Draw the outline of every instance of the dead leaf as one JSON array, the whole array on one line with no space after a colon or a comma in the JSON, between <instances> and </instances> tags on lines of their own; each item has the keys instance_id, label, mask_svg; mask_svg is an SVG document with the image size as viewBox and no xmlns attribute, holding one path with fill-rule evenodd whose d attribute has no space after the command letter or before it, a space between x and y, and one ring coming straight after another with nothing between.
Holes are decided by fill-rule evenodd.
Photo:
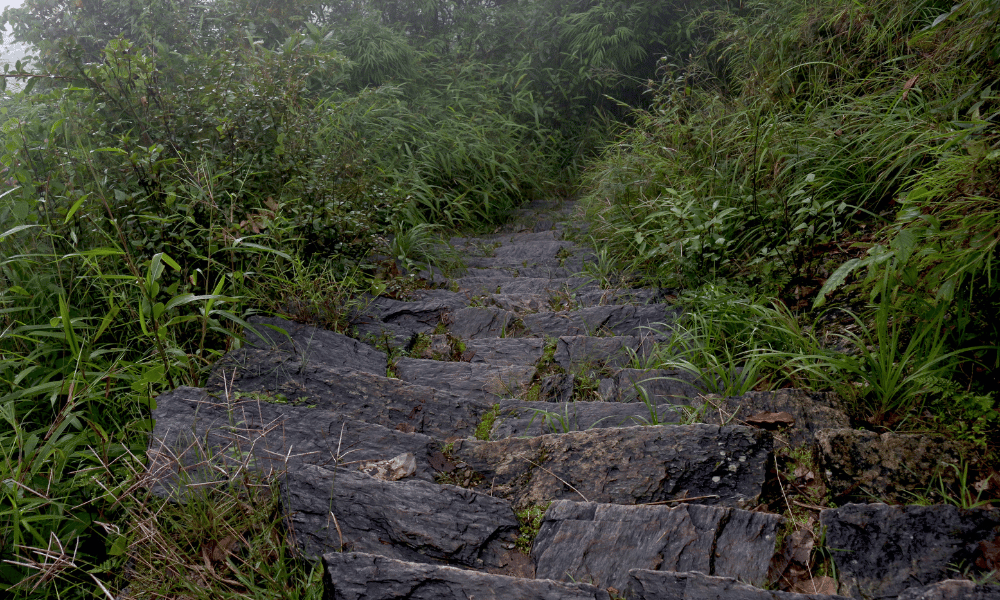
<instances>
[{"instance_id":1,"label":"dead leaf","mask_svg":"<svg viewBox=\"0 0 1000 600\"><path fill-rule=\"evenodd\" d=\"M909 91L915 84L918 79L919 75L915 75L908 80L904 85L901 100L904 101L907 99Z\"/></svg>"},{"instance_id":2,"label":"dead leaf","mask_svg":"<svg viewBox=\"0 0 1000 600\"><path fill-rule=\"evenodd\" d=\"M222 562L231 552L233 547L238 543L238 539L234 536L227 536L216 542L211 542L206 549L207 558L214 562Z\"/></svg>"},{"instance_id":3,"label":"dead leaf","mask_svg":"<svg viewBox=\"0 0 1000 600\"><path fill-rule=\"evenodd\" d=\"M786 412L764 412L746 417L744 420L747 424L763 429L770 430L779 429L785 427L790 427L795 424L795 420L793 416Z\"/></svg>"},{"instance_id":4,"label":"dead leaf","mask_svg":"<svg viewBox=\"0 0 1000 600\"><path fill-rule=\"evenodd\" d=\"M447 473L454 471L456 467L455 463L451 461L441 452L435 452L429 455L428 460L430 465L435 471Z\"/></svg>"},{"instance_id":5,"label":"dead leaf","mask_svg":"<svg viewBox=\"0 0 1000 600\"><path fill-rule=\"evenodd\" d=\"M976 566L984 570L994 570L1000 568L1000 536L992 541L986 542L980 542L978 546L978 551L980 554L975 561Z\"/></svg>"}]
</instances>

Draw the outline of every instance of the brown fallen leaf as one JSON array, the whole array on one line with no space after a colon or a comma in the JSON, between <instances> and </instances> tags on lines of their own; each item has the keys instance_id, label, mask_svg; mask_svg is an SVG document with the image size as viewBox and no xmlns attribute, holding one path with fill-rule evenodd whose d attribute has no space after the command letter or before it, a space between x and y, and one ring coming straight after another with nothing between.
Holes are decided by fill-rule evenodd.
<instances>
[{"instance_id":1,"label":"brown fallen leaf","mask_svg":"<svg viewBox=\"0 0 1000 600\"><path fill-rule=\"evenodd\" d=\"M978 551L979 555L974 562L976 566L984 570L991 570L1000 569L1000 536L992 541L984 542L980 542L978 546Z\"/></svg>"},{"instance_id":2,"label":"brown fallen leaf","mask_svg":"<svg viewBox=\"0 0 1000 600\"><path fill-rule=\"evenodd\" d=\"M904 101L907 99L909 91L915 84L918 79L919 75L915 75L908 80L904 85L901 100Z\"/></svg>"},{"instance_id":3,"label":"brown fallen leaf","mask_svg":"<svg viewBox=\"0 0 1000 600\"><path fill-rule=\"evenodd\" d=\"M786 412L763 412L743 418L747 424L763 429L770 430L779 429L785 427L790 427L795 424L795 420L793 416Z\"/></svg>"},{"instance_id":4,"label":"brown fallen leaf","mask_svg":"<svg viewBox=\"0 0 1000 600\"><path fill-rule=\"evenodd\" d=\"M428 458L430 465L435 471L449 473L456 469L455 463L450 460L441 452L435 452L430 454Z\"/></svg>"}]
</instances>

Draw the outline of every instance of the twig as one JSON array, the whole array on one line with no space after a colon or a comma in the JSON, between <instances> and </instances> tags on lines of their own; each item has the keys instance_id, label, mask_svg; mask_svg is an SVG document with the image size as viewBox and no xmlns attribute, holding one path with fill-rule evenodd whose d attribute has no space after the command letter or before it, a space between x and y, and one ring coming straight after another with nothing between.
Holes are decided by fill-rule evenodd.
<instances>
[{"instance_id":1,"label":"twig","mask_svg":"<svg viewBox=\"0 0 1000 600\"><path fill-rule=\"evenodd\" d=\"M679 503L688 502L706 499L719 498L719 495L705 495L696 497L682 498L667 500L645 503L638 504L635 506L653 506L674 503Z\"/></svg>"},{"instance_id":2,"label":"twig","mask_svg":"<svg viewBox=\"0 0 1000 600\"><path fill-rule=\"evenodd\" d=\"M801 507L809 509L814 510L820 511L829 509L829 507L825 507L814 505L804 503L797 501L792 501L792 504Z\"/></svg>"},{"instance_id":3,"label":"twig","mask_svg":"<svg viewBox=\"0 0 1000 600\"><path fill-rule=\"evenodd\" d=\"M589 499L572 485L548 469L533 461L529 459L525 459L526 461L539 468L545 471L566 485L572 490L581 496L585 502L590 502Z\"/></svg>"}]
</instances>

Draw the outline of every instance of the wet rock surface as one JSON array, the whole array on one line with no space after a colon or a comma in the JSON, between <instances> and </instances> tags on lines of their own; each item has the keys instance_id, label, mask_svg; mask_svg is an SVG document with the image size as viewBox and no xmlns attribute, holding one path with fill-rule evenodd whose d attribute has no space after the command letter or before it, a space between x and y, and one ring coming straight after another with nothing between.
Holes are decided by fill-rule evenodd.
<instances>
[{"instance_id":1,"label":"wet rock surface","mask_svg":"<svg viewBox=\"0 0 1000 600\"><path fill-rule=\"evenodd\" d=\"M571 205L537 201L515 212L519 219L491 235L449 241L466 258L463 266L423 269L428 285L398 298L362 297L348 319L350 337L278 318L254 317L244 345L216 364L204 389L179 388L156 399L146 482L156 494L179 501L229 485L252 469L279 481L286 524L301 556L324 561L324 597L379 600L391 598L819 600L840 598L997 599L987 574L1000 562L1000 511L964 511L949 506L823 505L873 496L904 503L933 485L953 486L968 449L932 437L853 431L835 395L788 389L726 397L711 394L723 380L720 375L659 368L653 345L670 339L679 316L672 289L604 288L581 274L595 255L564 229ZM828 557L820 576L808 571L820 557ZM788 522L764 510L793 511ZM777 583L794 593L764 589Z\"/></svg>"},{"instance_id":2,"label":"wet rock surface","mask_svg":"<svg viewBox=\"0 0 1000 600\"><path fill-rule=\"evenodd\" d=\"M839 576L841 594L857 598L894 598L909 588L935 583L947 579L957 564L976 571L977 554L982 552L981 544L991 542L1000 537L1000 511L984 510L962 510L951 505L928 506L892 506L884 504L851 504L821 512L821 523L826 528L827 546L838 550L832 554Z\"/></svg>"},{"instance_id":3,"label":"wet rock surface","mask_svg":"<svg viewBox=\"0 0 1000 600\"><path fill-rule=\"evenodd\" d=\"M963 445L936 437L911 434L879 433L848 429L820 430L816 435L822 473L834 496L870 494L875 497L901 502L912 501L914 490L925 491L936 478L942 478L946 484L954 484L956 471L948 465L960 465L968 450Z\"/></svg>"}]
</instances>

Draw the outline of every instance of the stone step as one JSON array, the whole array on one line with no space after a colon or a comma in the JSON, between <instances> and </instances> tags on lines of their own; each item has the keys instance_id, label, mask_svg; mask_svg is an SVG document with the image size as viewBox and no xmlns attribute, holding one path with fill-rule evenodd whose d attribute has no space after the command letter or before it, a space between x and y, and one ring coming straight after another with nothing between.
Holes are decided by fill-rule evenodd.
<instances>
[{"instance_id":1,"label":"stone step","mask_svg":"<svg viewBox=\"0 0 1000 600\"><path fill-rule=\"evenodd\" d=\"M598 394L600 398L607 402L615 402L630 403L647 401L655 405L666 403L698 407L702 405L703 385L696 376L686 371L658 369L642 369L622 368L612 378L602 379Z\"/></svg>"},{"instance_id":2,"label":"stone step","mask_svg":"<svg viewBox=\"0 0 1000 600\"><path fill-rule=\"evenodd\" d=\"M211 396L204 389L180 387L158 397L152 417L156 421L149 443L149 471L155 492L163 496L183 495L194 486L207 487L225 483L249 468L269 476L312 464L323 466L347 466L356 470L373 461L387 461L404 454L415 456L415 478L433 482L436 474L429 457L439 449L441 443L425 435L398 431L313 408L271 403L259 398L247 397L230 401Z\"/></svg>"},{"instance_id":3,"label":"stone step","mask_svg":"<svg viewBox=\"0 0 1000 600\"><path fill-rule=\"evenodd\" d=\"M1000 511L985 509L963 510L951 505L917 506L894 506L878 504L851 504L820 512L820 522L826 532L825 542L836 566L841 594L859 599L896 598L909 588L941 582L954 576L956 568L960 568L966 577L981 578L995 568L997 541L1000 537Z\"/></svg>"},{"instance_id":4,"label":"stone step","mask_svg":"<svg viewBox=\"0 0 1000 600\"><path fill-rule=\"evenodd\" d=\"M458 286L460 292L467 292L474 295L491 294L526 294L547 296L557 293L579 293L583 291L596 291L596 287L585 278L560 278L516 277L494 277L466 276L452 280L453 284Z\"/></svg>"},{"instance_id":5,"label":"stone step","mask_svg":"<svg viewBox=\"0 0 1000 600\"><path fill-rule=\"evenodd\" d=\"M662 304L637 306L627 305L595 306L574 311L546 312L524 315L521 319L525 328L524 335L544 335L554 337L569 336L618 335L649 336L665 338L672 324L678 317L679 311Z\"/></svg>"},{"instance_id":6,"label":"stone step","mask_svg":"<svg viewBox=\"0 0 1000 600\"><path fill-rule=\"evenodd\" d=\"M562 499L630 505L698 497L701 504L743 507L753 503L759 497L772 447L772 436L765 431L741 427L722 427L710 425L662 426L605 428L527 438L511 438L495 441L458 440L451 450L452 455L482 477L480 485L494 494L511 500L517 510Z\"/></svg>"},{"instance_id":7,"label":"stone step","mask_svg":"<svg viewBox=\"0 0 1000 600\"><path fill-rule=\"evenodd\" d=\"M685 414L674 405L669 404L655 405L594 402L538 402L515 400L501 400L489 437L490 441L514 437L524 437L584 431L600 428L616 428L649 425L681 423Z\"/></svg>"},{"instance_id":8,"label":"stone step","mask_svg":"<svg viewBox=\"0 0 1000 600\"><path fill-rule=\"evenodd\" d=\"M527 294L491 294L484 296L482 300L486 305L495 306L519 315L556 310L567 310L575 308L570 295L563 295L556 293L551 295Z\"/></svg>"},{"instance_id":9,"label":"stone step","mask_svg":"<svg viewBox=\"0 0 1000 600\"><path fill-rule=\"evenodd\" d=\"M634 358L643 363L655 347L652 335L598 337L582 335L575 336L562 336L558 338L553 358L554 363L567 372L576 372L577 370L603 372L609 369L613 371L629 366Z\"/></svg>"},{"instance_id":10,"label":"stone step","mask_svg":"<svg viewBox=\"0 0 1000 600\"><path fill-rule=\"evenodd\" d=\"M540 265L522 264L518 266L510 267L515 270L518 277L535 278L551 278L556 279L576 277L583 269L583 263L581 259L571 258L566 260L560 265Z\"/></svg>"},{"instance_id":11,"label":"stone step","mask_svg":"<svg viewBox=\"0 0 1000 600\"><path fill-rule=\"evenodd\" d=\"M248 321L254 327L244 332L248 347L283 355L302 365L325 364L332 366L345 367L369 373L384 374L387 364L386 354L345 335L275 317L253 316Z\"/></svg>"},{"instance_id":12,"label":"stone step","mask_svg":"<svg viewBox=\"0 0 1000 600\"><path fill-rule=\"evenodd\" d=\"M448 361L457 359L463 362L513 366L514 365L535 366L543 356L546 344L545 340L540 338L495 338L460 340L452 336L444 335L430 336L430 344L419 358Z\"/></svg>"},{"instance_id":13,"label":"stone step","mask_svg":"<svg viewBox=\"0 0 1000 600\"><path fill-rule=\"evenodd\" d=\"M648 569L662 571L696 571L709 575L730 577L759 586L766 582L770 560L775 551L778 530L785 519L777 515L717 506L706 506L695 504L634 506L588 503L559 500L548 506L531 551L537 577L565 581L587 581L603 589L625 590L631 569Z\"/></svg>"},{"instance_id":14,"label":"stone step","mask_svg":"<svg viewBox=\"0 0 1000 600\"><path fill-rule=\"evenodd\" d=\"M675 572L656 570L633 569L628 572L628 582L622 597L626 600L848 600L842 596L822 594L806 594L777 591L758 588L731 577L710 576L700 572Z\"/></svg>"},{"instance_id":15,"label":"stone step","mask_svg":"<svg viewBox=\"0 0 1000 600\"><path fill-rule=\"evenodd\" d=\"M587 252L584 248L571 241L561 240L529 240L519 239L515 237L516 241L502 244L493 251L492 257L520 263L524 261L537 262L551 260L557 261L566 257Z\"/></svg>"},{"instance_id":16,"label":"stone step","mask_svg":"<svg viewBox=\"0 0 1000 600\"><path fill-rule=\"evenodd\" d=\"M298 548L309 558L316 559L328 552L364 552L405 561L437 564L444 563L479 569L504 569L513 563L526 564L527 558L515 549L518 532L518 522L509 503L482 493L450 485L441 485L420 480L399 478L407 472L402 470L382 479L348 469L304 465L282 476L282 501L288 524Z\"/></svg>"},{"instance_id":17,"label":"stone step","mask_svg":"<svg viewBox=\"0 0 1000 600\"><path fill-rule=\"evenodd\" d=\"M495 365L484 363L450 362L422 359L400 358L395 365L396 375L400 380L413 384L426 386L456 394L472 400L481 400L494 401L501 398L517 397L523 395L531 383L536 373L535 366L511 365Z\"/></svg>"},{"instance_id":18,"label":"stone step","mask_svg":"<svg viewBox=\"0 0 1000 600\"><path fill-rule=\"evenodd\" d=\"M448 329L453 336L462 339L495 338L511 336L519 327L520 321L517 314L497 307L465 307L449 314L447 319Z\"/></svg>"},{"instance_id":19,"label":"stone step","mask_svg":"<svg viewBox=\"0 0 1000 600\"><path fill-rule=\"evenodd\" d=\"M402 431L422 433L442 438L472 436L482 417L492 406L491 402L471 400L466 396L386 377L345 368L333 368L323 365L301 365L285 355L250 349L242 349L231 353L216 365L206 385L209 392L222 399L227 396L257 398L267 402L306 406Z\"/></svg>"},{"instance_id":20,"label":"stone step","mask_svg":"<svg viewBox=\"0 0 1000 600\"><path fill-rule=\"evenodd\" d=\"M452 567L406 562L375 555L350 552L334 552L323 555L323 572L324 598L331 600L388 600L397 599L418 600L611 600L607 591L586 583L569 583L485 573Z\"/></svg>"}]
</instances>

